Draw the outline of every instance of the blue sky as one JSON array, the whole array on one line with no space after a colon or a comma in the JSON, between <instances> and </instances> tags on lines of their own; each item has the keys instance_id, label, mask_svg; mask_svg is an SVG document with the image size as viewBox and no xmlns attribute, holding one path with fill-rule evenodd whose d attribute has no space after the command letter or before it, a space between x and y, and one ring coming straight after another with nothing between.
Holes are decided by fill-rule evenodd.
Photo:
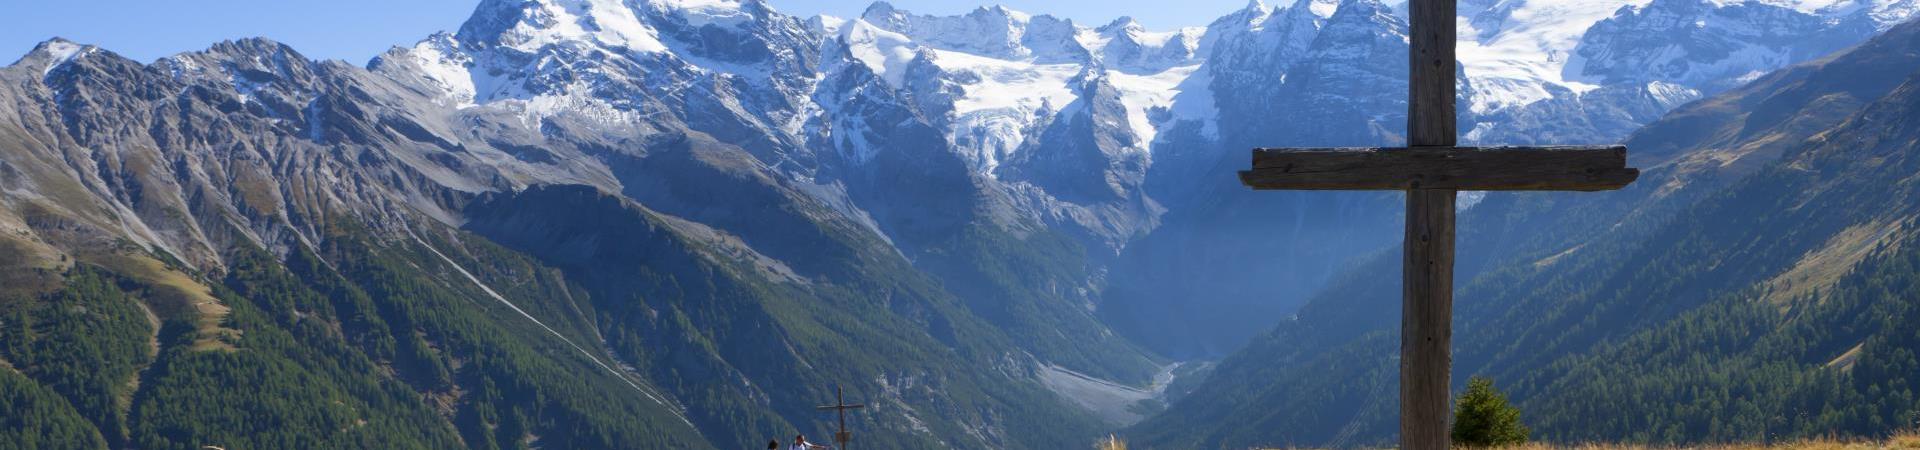
<instances>
[{"instance_id":1,"label":"blue sky","mask_svg":"<svg viewBox=\"0 0 1920 450\"><path fill-rule=\"evenodd\" d=\"M435 31L455 29L471 12L477 0L9 0L0 15L0 64L9 64L38 43L55 36L96 45L144 62L183 51L197 50L224 39L262 36L286 43L310 57L362 63L391 46L414 42ZM1243 0L891 0L896 7L925 13L960 14L984 4L999 4L1036 14L1054 14L1092 25L1103 24L1122 15L1133 16L1152 30L1203 25L1246 4ZM802 16L824 13L842 16L858 15L872 0L770 0L779 11Z\"/></svg>"}]
</instances>

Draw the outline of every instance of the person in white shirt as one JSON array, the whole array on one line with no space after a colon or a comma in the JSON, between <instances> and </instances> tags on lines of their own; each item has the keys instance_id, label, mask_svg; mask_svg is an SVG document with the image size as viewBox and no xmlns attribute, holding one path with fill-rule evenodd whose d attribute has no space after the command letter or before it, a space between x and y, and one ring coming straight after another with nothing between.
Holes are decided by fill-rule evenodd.
<instances>
[{"instance_id":1,"label":"person in white shirt","mask_svg":"<svg viewBox=\"0 0 1920 450\"><path fill-rule=\"evenodd\" d=\"M789 450L805 450L824 449L831 448L830 446L813 444L806 441L805 435L796 435L793 445L789 447Z\"/></svg>"}]
</instances>

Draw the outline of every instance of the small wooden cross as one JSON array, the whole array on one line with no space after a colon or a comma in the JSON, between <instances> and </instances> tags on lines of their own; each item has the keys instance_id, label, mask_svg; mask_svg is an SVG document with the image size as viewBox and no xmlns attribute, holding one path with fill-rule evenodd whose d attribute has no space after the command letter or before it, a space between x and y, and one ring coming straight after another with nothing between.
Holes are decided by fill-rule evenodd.
<instances>
[{"instance_id":1,"label":"small wooden cross","mask_svg":"<svg viewBox=\"0 0 1920 450\"><path fill-rule=\"evenodd\" d=\"M834 437L834 440L842 450L846 449L851 440L851 433L846 430L845 415L846 411L850 409L855 409L864 408L865 404L849 404L845 403L840 386L836 385L835 389L836 393L836 404L832 405L817 406L816 410L833 410L837 412L839 421L839 427Z\"/></svg>"},{"instance_id":2,"label":"small wooden cross","mask_svg":"<svg viewBox=\"0 0 1920 450\"><path fill-rule=\"evenodd\" d=\"M1626 150L1623 146L1470 148L1456 146L1455 85L1456 0L1411 0L1408 148L1255 149L1251 170L1239 172L1243 184L1258 190L1404 190L1407 194L1403 276L1403 315L1401 357L1401 448L1409 450L1443 450L1449 448L1450 352L1456 193L1460 190L1538 190L1595 191L1620 189L1638 178L1638 170L1626 166Z\"/></svg>"}]
</instances>

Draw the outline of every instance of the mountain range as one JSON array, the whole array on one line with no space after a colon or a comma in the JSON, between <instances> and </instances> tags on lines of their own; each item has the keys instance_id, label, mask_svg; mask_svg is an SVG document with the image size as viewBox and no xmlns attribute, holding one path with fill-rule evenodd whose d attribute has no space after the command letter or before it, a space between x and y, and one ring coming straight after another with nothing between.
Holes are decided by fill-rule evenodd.
<instances>
[{"instance_id":1,"label":"mountain range","mask_svg":"<svg viewBox=\"0 0 1920 450\"><path fill-rule=\"evenodd\" d=\"M890 448L1065 448L1159 412L1172 379L1237 373L1294 324L1346 288L1396 243L1396 196L1379 194L1250 194L1231 180L1251 146L1384 145L1399 142L1405 122L1405 5L1366 0L1252 3L1203 27L1153 32L1128 17L1097 26L991 6L958 16L929 16L877 2L857 18L792 17L754 0L483 0L460 29L391 49L363 65L310 59L269 39L245 39L143 63L85 44L50 39L0 72L0 403L37 419L9 438L76 447L739 447L827 424L812 408L840 386L872 407L856 418L864 444ZM1785 76L1764 74L1855 45L1913 15L1916 0L1707 1L1463 1L1461 131L1469 142L1629 142L1639 158L1682 166L1760 167L1823 124L1779 120L1751 131L1795 130L1775 140L1700 137L1698 109ZM1616 205L1574 215L1679 209L1695 190L1603 199ZM1485 196L1467 216L1517 209L1503 196ZM1513 212L1542 222L1555 210ZM1182 363L1234 355L1218 366Z\"/></svg>"},{"instance_id":2,"label":"mountain range","mask_svg":"<svg viewBox=\"0 0 1920 450\"><path fill-rule=\"evenodd\" d=\"M1876 436L1911 428L1920 414L1913 391L1916 345L1912 190L1915 110L1920 92L1920 24L1906 23L1845 52L1765 75L1745 85L1681 107L1627 139L1633 164L1646 169L1641 180L1616 195L1489 194L1462 217L1454 369L1459 385L1469 376L1488 376L1506 385L1537 437L1557 442L1620 441L1662 444L1763 440L1782 441L1825 435ZM1398 284L1366 275L1394 270L1397 255L1381 254L1316 296L1298 315L1219 364L1207 381L1134 430L1137 443L1147 448L1248 447L1292 444L1343 446L1390 442L1395 429Z\"/></svg>"}]
</instances>

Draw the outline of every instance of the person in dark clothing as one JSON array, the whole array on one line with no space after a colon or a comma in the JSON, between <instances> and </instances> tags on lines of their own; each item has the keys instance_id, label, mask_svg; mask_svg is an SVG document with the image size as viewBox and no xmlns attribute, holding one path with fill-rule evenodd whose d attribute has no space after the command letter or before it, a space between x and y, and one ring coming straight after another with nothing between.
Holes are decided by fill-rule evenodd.
<instances>
[{"instance_id":1,"label":"person in dark clothing","mask_svg":"<svg viewBox=\"0 0 1920 450\"><path fill-rule=\"evenodd\" d=\"M779 442L776 440L770 440L767 448L770 450L779 450Z\"/></svg>"}]
</instances>

